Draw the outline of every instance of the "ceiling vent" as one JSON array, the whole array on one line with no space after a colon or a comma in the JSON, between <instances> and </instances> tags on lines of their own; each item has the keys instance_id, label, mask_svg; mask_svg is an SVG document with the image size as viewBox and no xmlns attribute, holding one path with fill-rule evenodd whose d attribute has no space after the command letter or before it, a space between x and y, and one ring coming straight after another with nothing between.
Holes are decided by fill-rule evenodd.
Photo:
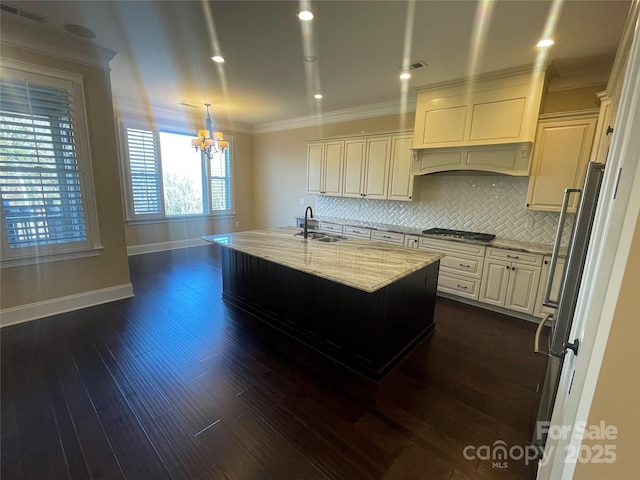
<instances>
[{"instance_id":1,"label":"ceiling vent","mask_svg":"<svg viewBox=\"0 0 640 480\"><path fill-rule=\"evenodd\" d=\"M8 13L22 17L39 23L47 23L47 18L43 16L11 5L4 3L0 3L0 10L3 12Z\"/></svg>"},{"instance_id":2,"label":"ceiling vent","mask_svg":"<svg viewBox=\"0 0 640 480\"><path fill-rule=\"evenodd\" d=\"M414 70L425 67L428 65L423 61L418 61L420 62L413 63L409 65L410 70Z\"/></svg>"}]
</instances>

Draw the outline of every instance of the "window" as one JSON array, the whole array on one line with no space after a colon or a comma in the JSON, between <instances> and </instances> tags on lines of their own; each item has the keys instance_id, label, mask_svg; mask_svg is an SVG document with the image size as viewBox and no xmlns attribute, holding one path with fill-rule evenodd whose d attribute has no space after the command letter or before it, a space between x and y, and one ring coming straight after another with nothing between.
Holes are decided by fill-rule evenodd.
<instances>
[{"instance_id":1,"label":"window","mask_svg":"<svg viewBox=\"0 0 640 480\"><path fill-rule=\"evenodd\" d=\"M78 78L58 78L63 74L45 75L41 68L38 72L3 66L0 75L0 188L2 224L2 257L6 259L30 257L87 250L98 245L97 229L91 227L96 217L92 190L87 190L92 184L87 144L81 83Z\"/></svg>"},{"instance_id":2,"label":"window","mask_svg":"<svg viewBox=\"0 0 640 480\"><path fill-rule=\"evenodd\" d=\"M227 214L232 213L231 176L231 159L232 143L222 152L212 152L211 158L199 151L195 151L191 143L192 136L163 130L154 131L133 126L124 126L125 151L128 191L128 211L130 219L184 218L188 216Z\"/></svg>"}]
</instances>

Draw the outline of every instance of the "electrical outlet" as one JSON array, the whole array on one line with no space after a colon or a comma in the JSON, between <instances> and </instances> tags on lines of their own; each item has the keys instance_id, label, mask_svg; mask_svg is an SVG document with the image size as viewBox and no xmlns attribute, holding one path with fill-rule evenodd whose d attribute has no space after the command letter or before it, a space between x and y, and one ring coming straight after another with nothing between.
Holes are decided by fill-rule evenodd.
<instances>
[{"instance_id":1,"label":"electrical outlet","mask_svg":"<svg viewBox=\"0 0 640 480\"><path fill-rule=\"evenodd\" d=\"M239 221L235 221L235 227L239 227L240 226L240 222Z\"/></svg>"},{"instance_id":2,"label":"electrical outlet","mask_svg":"<svg viewBox=\"0 0 640 480\"><path fill-rule=\"evenodd\" d=\"M301 204L299 205L303 205L305 204L305 200L304 198L300 198L299 203Z\"/></svg>"},{"instance_id":3,"label":"electrical outlet","mask_svg":"<svg viewBox=\"0 0 640 480\"><path fill-rule=\"evenodd\" d=\"M534 219L532 218L527 218L526 221L526 228L529 229L533 229L534 225Z\"/></svg>"}]
</instances>

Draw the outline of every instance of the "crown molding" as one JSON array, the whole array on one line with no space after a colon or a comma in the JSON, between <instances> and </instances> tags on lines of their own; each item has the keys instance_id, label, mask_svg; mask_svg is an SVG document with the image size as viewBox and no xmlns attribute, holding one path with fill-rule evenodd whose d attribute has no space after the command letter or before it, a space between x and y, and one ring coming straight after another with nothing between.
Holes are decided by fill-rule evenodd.
<instances>
[{"instance_id":1,"label":"crown molding","mask_svg":"<svg viewBox=\"0 0 640 480\"><path fill-rule=\"evenodd\" d=\"M0 41L3 45L12 46L48 55L62 59L69 60L94 67L109 69L109 63L118 53L114 51L85 41L76 41L52 34L36 28L26 22L17 19L13 21L7 21L3 22Z\"/></svg>"},{"instance_id":2,"label":"crown molding","mask_svg":"<svg viewBox=\"0 0 640 480\"><path fill-rule=\"evenodd\" d=\"M150 118L156 123L163 126L168 126L183 125L189 128L194 128L193 121L194 116L200 117L200 123L204 122L205 114L204 109L199 113L195 114L190 107L176 107L175 109L152 106L120 99L114 97L113 102L115 116L121 120L139 121L148 122ZM246 124L232 123L227 123L215 120L215 128L224 131L252 134L253 130L251 126Z\"/></svg>"},{"instance_id":3,"label":"crown molding","mask_svg":"<svg viewBox=\"0 0 640 480\"><path fill-rule=\"evenodd\" d=\"M413 112L416 108L416 97L408 98L404 109L400 101L385 102L371 105L328 112L261 124L254 126L253 133L258 134L269 133L279 131L296 129L363 119L389 115L400 114L404 112Z\"/></svg>"}]
</instances>

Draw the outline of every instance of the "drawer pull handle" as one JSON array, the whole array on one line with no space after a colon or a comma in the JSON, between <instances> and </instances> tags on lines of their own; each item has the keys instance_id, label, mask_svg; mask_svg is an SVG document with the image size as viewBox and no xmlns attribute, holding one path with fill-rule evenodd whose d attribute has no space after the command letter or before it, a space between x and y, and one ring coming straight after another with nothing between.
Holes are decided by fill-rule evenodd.
<instances>
[{"instance_id":1,"label":"drawer pull handle","mask_svg":"<svg viewBox=\"0 0 640 480\"><path fill-rule=\"evenodd\" d=\"M467 264L464 264L460 263L459 265L464 268L471 268L471 266Z\"/></svg>"},{"instance_id":2,"label":"drawer pull handle","mask_svg":"<svg viewBox=\"0 0 640 480\"><path fill-rule=\"evenodd\" d=\"M465 289L465 290L469 288L466 286L462 286L464 285L457 284L457 287L461 289Z\"/></svg>"},{"instance_id":3,"label":"drawer pull handle","mask_svg":"<svg viewBox=\"0 0 640 480\"><path fill-rule=\"evenodd\" d=\"M391 236L386 235L382 235L382 237L387 239L391 239Z\"/></svg>"},{"instance_id":4,"label":"drawer pull handle","mask_svg":"<svg viewBox=\"0 0 640 480\"><path fill-rule=\"evenodd\" d=\"M507 254L506 257L508 258L515 259L519 259L519 256L514 256Z\"/></svg>"}]
</instances>

